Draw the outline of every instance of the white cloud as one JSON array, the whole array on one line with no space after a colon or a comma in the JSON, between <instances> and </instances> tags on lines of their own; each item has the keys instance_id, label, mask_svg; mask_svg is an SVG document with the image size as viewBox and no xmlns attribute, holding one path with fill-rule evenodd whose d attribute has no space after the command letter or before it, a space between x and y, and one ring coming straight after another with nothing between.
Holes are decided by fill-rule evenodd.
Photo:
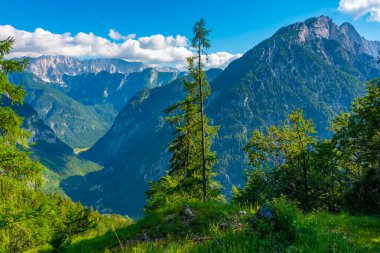
<instances>
[{"instance_id":1,"label":"white cloud","mask_svg":"<svg viewBox=\"0 0 380 253\"><path fill-rule=\"evenodd\" d=\"M380 22L380 0L340 0L339 9L338 7L339 10L352 16L356 19L369 14L368 21Z\"/></svg>"},{"instance_id":2,"label":"white cloud","mask_svg":"<svg viewBox=\"0 0 380 253\"><path fill-rule=\"evenodd\" d=\"M74 35L69 33L59 34L55 34L42 28L38 28L31 32L17 29L10 25L0 25L0 41L10 36L16 40L12 54L8 57L21 57L25 56L36 57L43 55L62 55L80 57L94 57L119 58L131 61L140 61L147 64L178 66L178 67L185 66L185 59L193 54L186 37L180 35L172 36L165 36L160 34L136 38L136 35L132 34L125 36L113 29L109 29L109 36L112 40L90 33L85 33L81 32ZM224 67L231 61L241 56L240 54L233 55L225 52L217 52L209 55L209 61L206 66L210 68L213 67Z\"/></svg>"},{"instance_id":3,"label":"white cloud","mask_svg":"<svg viewBox=\"0 0 380 253\"><path fill-rule=\"evenodd\" d=\"M211 68L224 68L232 61L241 57L243 55L241 54L231 54L227 52L216 52L218 53L209 54L208 56L208 60L205 64L206 67Z\"/></svg>"},{"instance_id":4,"label":"white cloud","mask_svg":"<svg viewBox=\"0 0 380 253\"><path fill-rule=\"evenodd\" d=\"M123 40L134 39L136 36L136 34L130 34L126 36L121 35L119 32L113 29L110 29L108 34L111 39L118 40Z\"/></svg>"}]
</instances>

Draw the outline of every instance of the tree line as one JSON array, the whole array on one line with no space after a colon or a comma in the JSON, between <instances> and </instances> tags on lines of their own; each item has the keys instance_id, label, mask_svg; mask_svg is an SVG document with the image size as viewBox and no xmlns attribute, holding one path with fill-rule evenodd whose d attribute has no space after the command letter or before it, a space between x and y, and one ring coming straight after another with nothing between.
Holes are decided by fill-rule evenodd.
<instances>
[{"instance_id":1,"label":"tree line","mask_svg":"<svg viewBox=\"0 0 380 253\"><path fill-rule=\"evenodd\" d=\"M345 210L355 213L379 215L380 209L380 78L368 82L366 95L355 100L352 104L350 112L342 113L331 122L332 139L319 139L312 121L304 118L302 110L296 110L290 114L282 125L270 127L262 131L254 130L244 150L248 157L249 163L245 175L246 185L240 189L234 186L232 202L247 205L259 205L283 196L299 204L303 211L324 210L335 212ZM28 141L32 135L22 128L23 120L10 106L6 106L4 100L9 101L13 104L22 104L26 94L22 87L9 82L7 73L23 71L29 60L8 60L4 57L11 52L14 41L11 37L0 42L0 227L0 252L19 252L49 243L57 251L62 250L69 245L74 237L100 225L104 226L115 221L57 194L45 194L42 188L44 181L42 174L44 167L30 157ZM215 180L217 159L216 153L212 149L212 144L218 130L218 126L213 126L204 111L205 100L211 95L211 89L204 72L207 50L210 46L209 35L204 19L200 19L193 27L194 37L191 42L197 54L187 59L189 77L182 81L186 93L185 98L166 109L167 121L174 127L173 138L168 148L171 153L170 166L168 172L156 182L150 182L150 188L147 192L147 203L144 209L147 214L169 203L192 200L220 202L226 201L221 191L221 185Z\"/></svg>"}]
</instances>

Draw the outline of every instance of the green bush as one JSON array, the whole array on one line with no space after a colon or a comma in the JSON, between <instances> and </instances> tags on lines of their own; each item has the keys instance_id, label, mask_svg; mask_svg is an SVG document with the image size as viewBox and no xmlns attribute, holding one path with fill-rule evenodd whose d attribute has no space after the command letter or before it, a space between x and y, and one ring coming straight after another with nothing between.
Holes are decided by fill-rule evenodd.
<instances>
[{"instance_id":1,"label":"green bush","mask_svg":"<svg viewBox=\"0 0 380 253\"><path fill-rule=\"evenodd\" d=\"M291 241L295 238L296 232L296 221L300 213L296 203L288 200L282 196L281 197L273 200L269 203L274 207L276 213L276 217L275 232L279 232L284 234L286 239Z\"/></svg>"},{"instance_id":2,"label":"green bush","mask_svg":"<svg viewBox=\"0 0 380 253\"><path fill-rule=\"evenodd\" d=\"M300 212L295 203L288 200L283 196L274 199L267 204L266 203L268 212L273 212L273 219L265 218L254 218L253 227L257 235L262 238L266 238L268 236L274 236L280 240L289 241L289 242L294 240L296 235L296 222Z\"/></svg>"}]
</instances>

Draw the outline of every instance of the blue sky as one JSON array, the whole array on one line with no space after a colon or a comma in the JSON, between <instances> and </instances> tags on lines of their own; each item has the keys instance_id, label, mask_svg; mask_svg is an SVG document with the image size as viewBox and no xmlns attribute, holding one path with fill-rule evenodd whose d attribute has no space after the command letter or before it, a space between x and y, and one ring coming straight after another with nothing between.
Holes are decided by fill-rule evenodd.
<instances>
[{"instance_id":1,"label":"blue sky","mask_svg":"<svg viewBox=\"0 0 380 253\"><path fill-rule=\"evenodd\" d=\"M165 36L180 35L191 38L191 30L193 23L201 17L205 18L212 31L211 37L212 45L210 52L227 52L231 54L243 53L262 40L268 37L281 27L295 22L302 21L313 16L326 15L331 17L339 24L346 21L352 23L365 38L380 40L380 23L367 21L371 11L363 12L352 10L338 11L340 0L269 0L265 1L251 0L241 0L229 1L225 0L211 1L205 0L201 1L147 0L143 1L117 0L102 1L98 0L65 0L61 1L33 0L14 0L2 2L2 13L0 17L0 25L10 25L16 29L31 32L37 28L41 28L54 34L63 34L68 32L73 36L81 32L87 34L92 33L97 36L109 39L109 30L113 29L123 35L136 34L136 38L161 34ZM373 2L380 4L378 0L356 0L356 2ZM355 2L355 0L347 0L344 2ZM367 6L356 6L363 9ZM4 31L0 36L5 36Z\"/></svg>"}]
</instances>

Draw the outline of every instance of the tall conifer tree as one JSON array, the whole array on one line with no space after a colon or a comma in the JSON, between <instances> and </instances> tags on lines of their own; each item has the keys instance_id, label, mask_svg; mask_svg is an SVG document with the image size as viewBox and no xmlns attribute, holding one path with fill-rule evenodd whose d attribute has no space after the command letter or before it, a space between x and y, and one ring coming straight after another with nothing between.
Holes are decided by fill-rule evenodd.
<instances>
[{"instance_id":1,"label":"tall conifer tree","mask_svg":"<svg viewBox=\"0 0 380 253\"><path fill-rule=\"evenodd\" d=\"M210 200L222 200L223 198L220 192L220 186L213 178L216 174L214 170L214 166L216 162L216 153L211 151L212 139L216 136L217 127L208 125L208 118L203 114L204 101L211 93L210 85L208 84L206 76L203 70L202 56L204 49L209 47L209 43L206 37L209 31L204 28L205 23L202 19L194 25L194 38L192 42L193 46L197 44L197 55L187 59L189 76L183 79L184 88L186 93L185 99L169 107L165 112L168 114L167 121L176 128L173 134L175 138L169 145L169 150L172 154L170 161L170 169L167 174L155 183L151 182L151 187L147 193L148 197L146 211L148 211L159 207L166 203L175 201L175 199L197 199L206 201L206 197Z\"/></svg>"},{"instance_id":2,"label":"tall conifer tree","mask_svg":"<svg viewBox=\"0 0 380 253\"><path fill-rule=\"evenodd\" d=\"M197 62L197 76L196 80L198 81L199 89L199 93L201 121L202 147L202 170L203 190L203 194L202 198L205 203L207 196L207 189L206 166L206 137L204 109L204 98L209 94L205 93L209 90L209 85L205 79L204 76L202 61L202 54L211 46L209 42L208 36L210 32L205 26L205 21L202 17L198 22L195 23L193 30L194 36L192 40L192 47L197 48L197 56L196 54Z\"/></svg>"}]
</instances>

